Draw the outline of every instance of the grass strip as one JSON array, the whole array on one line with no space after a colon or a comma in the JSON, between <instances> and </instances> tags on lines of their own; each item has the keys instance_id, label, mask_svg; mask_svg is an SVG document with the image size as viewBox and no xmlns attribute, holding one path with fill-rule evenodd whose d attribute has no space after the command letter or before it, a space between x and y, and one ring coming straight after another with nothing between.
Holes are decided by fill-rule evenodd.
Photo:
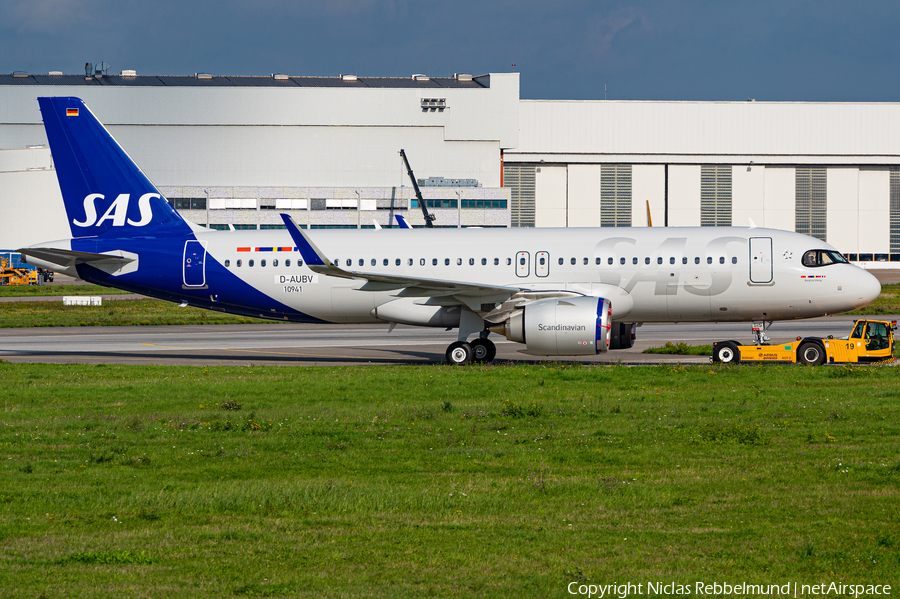
<instances>
[{"instance_id":1,"label":"grass strip","mask_svg":"<svg viewBox=\"0 0 900 599\"><path fill-rule=\"evenodd\" d=\"M131 293L116 289L90 284L84 285L44 285L34 286L30 285L14 286L0 285L0 297L38 297L45 296L49 297L77 295L79 296L90 295L117 295Z\"/></svg>"},{"instance_id":2,"label":"grass strip","mask_svg":"<svg viewBox=\"0 0 900 599\"><path fill-rule=\"evenodd\" d=\"M673 343L669 341L664 346L647 348L641 352L645 354L691 355L712 355L712 345L690 345L684 342Z\"/></svg>"},{"instance_id":3,"label":"grass strip","mask_svg":"<svg viewBox=\"0 0 900 599\"><path fill-rule=\"evenodd\" d=\"M75 326L171 325L266 323L279 322L238 316L197 308L187 307L182 308L176 304L159 300L145 299L109 302L101 306L65 306L58 302L13 302L0 304L0 328Z\"/></svg>"},{"instance_id":4,"label":"grass strip","mask_svg":"<svg viewBox=\"0 0 900 599\"><path fill-rule=\"evenodd\" d=\"M568 583L641 583L664 581L693 586L697 582L895 584L900 577L900 390L895 369L886 367L710 366L601 367L554 364L469 367L195 367L0 364L0 408L0 597L232 596L463 597L567 596Z\"/></svg>"}]
</instances>

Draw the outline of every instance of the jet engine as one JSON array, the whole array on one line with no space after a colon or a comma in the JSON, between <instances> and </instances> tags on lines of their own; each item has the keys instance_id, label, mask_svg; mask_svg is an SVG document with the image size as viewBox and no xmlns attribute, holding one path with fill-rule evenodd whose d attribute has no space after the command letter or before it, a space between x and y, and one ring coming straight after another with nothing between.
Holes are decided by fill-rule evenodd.
<instances>
[{"instance_id":1,"label":"jet engine","mask_svg":"<svg viewBox=\"0 0 900 599\"><path fill-rule=\"evenodd\" d=\"M609 348L611 320L611 303L604 298L590 297L565 297L539 300L528 304L520 311L515 312L504 322L494 326L489 329L509 339L527 345L524 353L549 356L590 355L606 352Z\"/></svg>"}]
</instances>

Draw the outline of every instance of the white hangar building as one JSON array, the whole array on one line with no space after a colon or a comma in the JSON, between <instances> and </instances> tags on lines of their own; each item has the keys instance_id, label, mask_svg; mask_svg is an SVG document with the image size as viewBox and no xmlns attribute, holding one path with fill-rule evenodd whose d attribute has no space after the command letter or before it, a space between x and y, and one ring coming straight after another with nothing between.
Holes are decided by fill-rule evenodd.
<instances>
[{"instance_id":1,"label":"white hangar building","mask_svg":"<svg viewBox=\"0 0 900 599\"><path fill-rule=\"evenodd\" d=\"M648 226L750 225L800 231L824 239L853 259L873 268L900 261L900 104L733 102L551 101L519 99L519 73L433 78L297 77L139 76L125 70L118 76L0 74L0 249L69 236L35 97L45 95L80 96L172 203L192 221L216 228L280 228L279 212L287 211L309 228L389 226L394 214L403 214L417 225L424 223L398 150L405 148L438 226Z\"/></svg>"}]
</instances>

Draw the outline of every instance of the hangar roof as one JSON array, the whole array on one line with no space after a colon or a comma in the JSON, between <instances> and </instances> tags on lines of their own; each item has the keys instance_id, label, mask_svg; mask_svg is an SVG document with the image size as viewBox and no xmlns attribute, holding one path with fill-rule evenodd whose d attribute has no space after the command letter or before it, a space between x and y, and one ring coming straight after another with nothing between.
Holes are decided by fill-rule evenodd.
<instances>
[{"instance_id":1,"label":"hangar roof","mask_svg":"<svg viewBox=\"0 0 900 599\"><path fill-rule=\"evenodd\" d=\"M437 78L414 76L409 78L391 77L365 77L347 76L329 77L271 76L167 76L135 76L105 75L101 77L87 77L83 75L58 75L15 73L0 75L0 85L55 85L101 87L107 86L126 87L166 87L175 86L206 87L334 87L357 88L415 88L430 89L453 88L473 89L490 87L489 77L472 77L468 76Z\"/></svg>"}]
</instances>

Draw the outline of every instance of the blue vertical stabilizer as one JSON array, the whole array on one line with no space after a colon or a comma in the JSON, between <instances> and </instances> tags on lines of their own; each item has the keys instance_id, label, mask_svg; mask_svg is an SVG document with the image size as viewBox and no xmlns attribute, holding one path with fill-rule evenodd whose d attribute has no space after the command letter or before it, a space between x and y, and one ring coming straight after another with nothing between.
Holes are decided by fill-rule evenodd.
<instances>
[{"instance_id":1,"label":"blue vertical stabilizer","mask_svg":"<svg viewBox=\"0 0 900 599\"><path fill-rule=\"evenodd\" d=\"M79 98L67 97L42 97L38 100L73 238L93 236L114 237L139 237L189 234L191 229L184 219L180 216Z\"/></svg>"}]
</instances>

